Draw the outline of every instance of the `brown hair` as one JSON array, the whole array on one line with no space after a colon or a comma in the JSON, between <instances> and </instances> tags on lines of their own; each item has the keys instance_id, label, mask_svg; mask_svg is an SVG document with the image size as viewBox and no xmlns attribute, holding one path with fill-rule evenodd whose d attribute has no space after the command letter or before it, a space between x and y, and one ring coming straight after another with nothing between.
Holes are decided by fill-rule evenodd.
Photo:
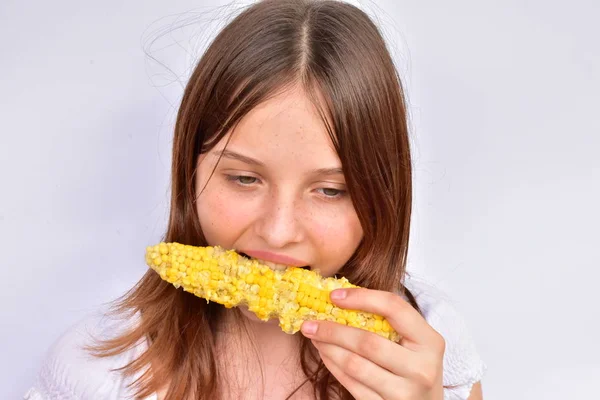
<instances>
[{"instance_id":1,"label":"brown hair","mask_svg":"<svg viewBox=\"0 0 600 400\"><path fill-rule=\"evenodd\" d=\"M176 121L173 146L170 216L164 240L196 245L207 245L199 222L195 204L197 194L193 183L198 155L210 149L251 110L263 101L296 85L300 85L318 109L340 159L350 195L364 231L364 238L351 258L338 274L363 287L404 293L415 308L419 309L414 297L403 286L408 245L412 195L410 154L405 103L400 79L379 29L363 11L347 3L328 0L262 0L243 10L217 36L200 59L186 86ZM177 289L149 270L135 287L114 304L114 312L141 315L140 323L125 334L95 346L95 355L112 356L127 350L142 340L148 340L148 350L121 370L128 376L142 375L134 383L137 396L143 398L157 391L166 377L170 384L166 398L172 400L192 398L210 400L219 398L220 390L216 358L216 327L223 316L224 308ZM314 388L315 397L351 399L351 395L323 365L310 341L301 337L300 355L303 372Z\"/></svg>"}]
</instances>

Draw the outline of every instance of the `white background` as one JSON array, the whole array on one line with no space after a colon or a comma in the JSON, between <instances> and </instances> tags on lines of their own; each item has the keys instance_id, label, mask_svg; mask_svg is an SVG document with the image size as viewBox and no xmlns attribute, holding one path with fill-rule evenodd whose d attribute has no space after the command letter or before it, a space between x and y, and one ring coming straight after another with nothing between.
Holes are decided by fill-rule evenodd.
<instances>
[{"instance_id":1,"label":"white background","mask_svg":"<svg viewBox=\"0 0 600 400\"><path fill-rule=\"evenodd\" d=\"M416 175L416 198L409 268L446 291L465 316L488 368L483 384L485 399L588 399L597 396L600 379L599 244L600 121L600 45L600 5L596 0L412 1L365 2L364 9L380 18L408 91ZM4 0L0 4L0 259L3 287L0 293L0 399L20 398L34 378L46 349L70 324L129 289L146 270L143 260L144 247L157 241L164 230L167 212L171 137L178 100L192 64L221 17L212 7L220 3L198 0L75 1L71 0L25 2ZM197 20L180 30L181 18Z\"/></svg>"}]
</instances>

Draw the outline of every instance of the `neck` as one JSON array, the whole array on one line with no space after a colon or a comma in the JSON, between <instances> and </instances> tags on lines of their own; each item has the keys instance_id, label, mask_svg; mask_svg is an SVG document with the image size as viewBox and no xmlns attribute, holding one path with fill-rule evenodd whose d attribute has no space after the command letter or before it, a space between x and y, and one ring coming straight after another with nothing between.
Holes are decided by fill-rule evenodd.
<instances>
[{"instance_id":1,"label":"neck","mask_svg":"<svg viewBox=\"0 0 600 400\"><path fill-rule=\"evenodd\" d=\"M233 341L246 348L256 348L264 361L274 361L288 359L297 359L300 343L300 339L299 334L291 335L284 333L279 326L277 320L261 321L253 314L245 308L241 307L237 309L232 309L226 313L223 323L223 329L218 340L222 339L224 344L231 345Z\"/></svg>"},{"instance_id":2,"label":"neck","mask_svg":"<svg viewBox=\"0 0 600 400\"><path fill-rule=\"evenodd\" d=\"M217 336L218 362L224 374L220 376L226 380L229 393L225 398L248 398L279 399L284 398L294 389L302 384L306 378L301 368L299 355L300 341L299 334L293 335L286 334L279 328L277 319L266 322L258 320L255 316L246 309L239 307L227 311ZM304 398L313 398L308 391ZM257 393L251 394L247 392L257 389ZM310 389L308 385L303 385L305 390Z\"/></svg>"}]
</instances>

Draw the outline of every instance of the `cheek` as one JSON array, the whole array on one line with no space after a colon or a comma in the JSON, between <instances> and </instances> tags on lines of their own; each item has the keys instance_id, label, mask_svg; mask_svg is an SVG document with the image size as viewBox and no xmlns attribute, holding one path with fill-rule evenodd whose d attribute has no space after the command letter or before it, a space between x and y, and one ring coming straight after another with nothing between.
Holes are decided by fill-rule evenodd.
<instances>
[{"instance_id":1,"label":"cheek","mask_svg":"<svg viewBox=\"0 0 600 400\"><path fill-rule=\"evenodd\" d=\"M313 237L313 241L318 249L322 275L332 276L348 261L360 243L363 233L359 220L354 210L350 209L343 212L329 215L325 217L323 214L318 218L311 220L311 230Z\"/></svg>"},{"instance_id":2,"label":"cheek","mask_svg":"<svg viewBox=\"0 0 600 400\"><path fill-rule=\"evenodd\" d=\"M249 213L242 207L240 207L235 197L230 195L223 188L211 188L210 184L198 199L197 204L197 209L200 223L209 246L219 245L228 248L232 248L236 240L240 235L246 225L249 218Z\"/></svg>"}]
</instances>

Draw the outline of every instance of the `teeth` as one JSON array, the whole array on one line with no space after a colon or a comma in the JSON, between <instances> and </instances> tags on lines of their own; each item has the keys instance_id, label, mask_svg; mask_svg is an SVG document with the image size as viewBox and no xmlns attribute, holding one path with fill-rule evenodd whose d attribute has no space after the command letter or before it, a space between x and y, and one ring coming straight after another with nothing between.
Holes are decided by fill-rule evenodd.
<instances>
[{"instance_id":1,"label":"teeth","mask_svg":"<svg viewBox=\"0 0 600 400\"><path fill-rule=\"evenodd\" d=\"M287 265L279 264L267 261L259 260L261 263L269 267L274 270L282 271L287 269L288 267Z\"/></svg>"}]
</instances>

